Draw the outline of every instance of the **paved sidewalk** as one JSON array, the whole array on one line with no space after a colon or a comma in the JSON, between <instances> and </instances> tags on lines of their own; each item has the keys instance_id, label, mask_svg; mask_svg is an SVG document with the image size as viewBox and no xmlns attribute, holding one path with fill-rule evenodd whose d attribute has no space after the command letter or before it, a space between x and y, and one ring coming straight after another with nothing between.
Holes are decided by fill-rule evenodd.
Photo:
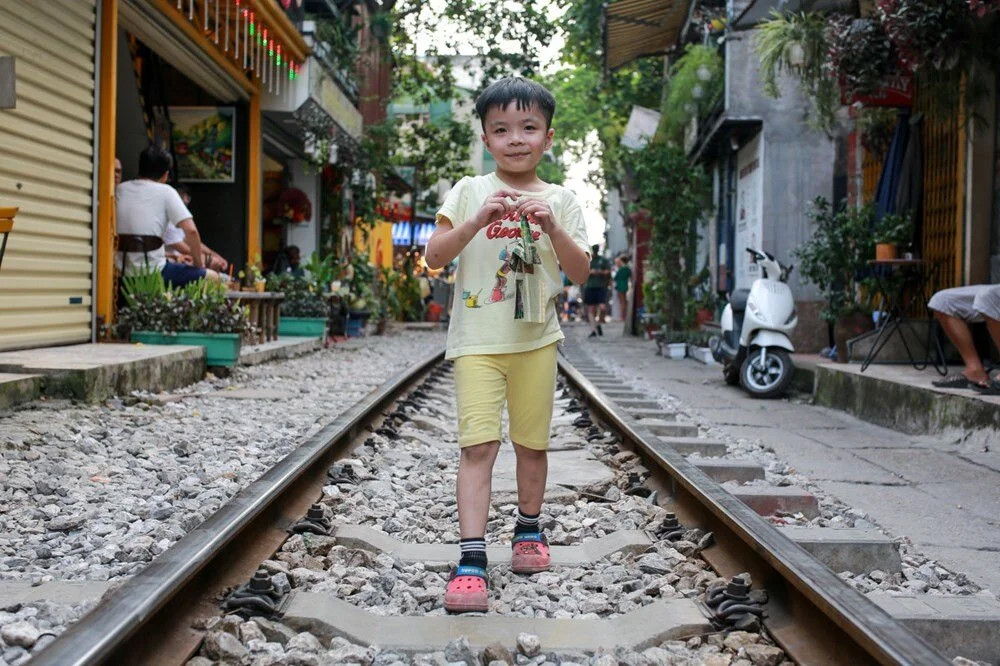
<instances>
[{"instance_id":1,"label":"paved sidewalk","mask_svg":"<svg viewBox=\"0 0 1000 666\"><path fill-rule=\"evenodd\" d=\"M980 585L1000 594L1000 442L985 447L955 438L907 435L861 421L842 412L803 403L807 396L797 396L790 400L766 401L752 400L740 389L724 385L719 366L705 366L693 360L668 360L655 355L655 343L620 334L620 323L604 325L604 338L586 339L588 329L571 325L564 328L570 342L582 345L596 361L604 360L620 367L636 388L645 388L654 393L668 393L681 400L704 425L715 425L728 435L759 440L800 473L849 506L865 512L894 536L909 536L917 550L957 572L963 572Z\"/></svg>"}]
</instances>

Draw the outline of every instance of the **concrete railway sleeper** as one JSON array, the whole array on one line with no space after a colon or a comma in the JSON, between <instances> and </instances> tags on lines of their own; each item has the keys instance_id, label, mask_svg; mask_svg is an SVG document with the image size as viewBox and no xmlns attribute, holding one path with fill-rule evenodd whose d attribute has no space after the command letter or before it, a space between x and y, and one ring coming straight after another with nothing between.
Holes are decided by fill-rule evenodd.
<instances>
[{"instance_id":1,"label":"concrete railway sleeper","mask_svg":"<svg viewBox=\"0 0 1000 666\"><path fill-rule=\"evenodd\" d=\"M516 495L512 452L507 445L498 457L487 533L491 605L488 613L448 617L440 604L458 541L453 494L454 471L458 460L450 368L437 350L396 376L318 432L147 567L108 595L104 602L34 657L41 664L140 663L144 664L417 663L666 663L748 664L947 663L945 656L845 583L822 562L840 568L850 559L851 534L833 539L814 530L779 530L758 514L809 503L801 494L728 493L719 480L759 478L751 465L691 462L683 456L693 451L718 452L719 443L698 439L697 427L676 421L639 396L619 395L625 407L587 379L590 372L609 390L617 380L580 359L578 367L563 357L542 523L552 545L553 567L549 572L517 577L508 570ZM896 567L882 540L857 534L866 567Z\"/></svg>"}]
</instances>

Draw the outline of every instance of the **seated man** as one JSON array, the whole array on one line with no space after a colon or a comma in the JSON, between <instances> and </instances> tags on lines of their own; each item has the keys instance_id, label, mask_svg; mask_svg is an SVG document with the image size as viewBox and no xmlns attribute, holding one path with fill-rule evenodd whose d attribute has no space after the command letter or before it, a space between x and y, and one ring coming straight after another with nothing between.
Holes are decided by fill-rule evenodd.
<instances>
[{"instance_id":1,"label":"seated man","mask_svg":"<svg viewBox=\"0 0 1000 666\"><path fill-rule=\"evenodd\" d=\"M191 215L174 188L166 184L171 164L171 156L154 144L140 152L138 178L123 183L116 188L116 213L117 233L164 238L169 227L176 227L184 232L184 242L191 251L192 265L167 261L163 245L147 252L126 252L121 270L127 272L146 263L160 270L166 282L177 287L204 277L218 282L220 276L216 271L205 268L203 250L197 228Z\"/></svg>"},{"instance_id":2,"label":"seated man","mask_svg":"<svg viewBox=\"0 0 1000 666\"><path fill-rule=\"evenodd\" d=\"M984 321L995 345L1000 349L1000 285L975 285L941 290L935 293L929 301L928 306L951 342L956 346L964 362L962 374L931 382L936 386L944 388L971 388L979 392L991 395L1000 395L1000 383L990 378L974 345L969 323Z\"/></svg>"}]
</instances>

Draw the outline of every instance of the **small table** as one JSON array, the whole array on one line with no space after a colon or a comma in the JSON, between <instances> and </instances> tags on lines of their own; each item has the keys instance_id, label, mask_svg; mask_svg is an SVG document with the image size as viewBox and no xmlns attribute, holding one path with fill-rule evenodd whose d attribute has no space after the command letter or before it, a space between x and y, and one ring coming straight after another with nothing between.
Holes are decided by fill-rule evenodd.
<instances>
[{"instance_id":1,"label":"small table","mask_svg":"<svg viewBox=\"0 0 1000 666\"><path fill-rule=\"evenodd\" d=\"M250 330L244 333L241 339L244 343L250 345L273 341L277 340L280 314L280 304L284 298L284 292L229 291L226 295L227 299L236 301L249 307L249 319L252 326Z\"/></svg>"},{"instance_id":2,"label":"small table","mask_svg":"<svg viewBox=\"0 0 1000 666\"><path fill-rule=\"evenodd\" d=\"M948 374L944 354L933 321L928 326L925 357L921 360L915 359L902 330L905 325L916 338L917 334L905 312L920 302L927 303L926 289L936 272L937 267L922 259L890 259L886 260L870 260L867 265L872 266L878 292L883 296L885 315L874 332L875 340L861 366L861 373L866 370L894 333L898 332L911 365L918 370L924 370L932 361L932 339L935 346L936 356L933 360L934 367L941 376ZM914 288L908 300L904 297L907 287ZM901 278L895 281L891 279L897 272Z\"/></svg>"}]
</instances>

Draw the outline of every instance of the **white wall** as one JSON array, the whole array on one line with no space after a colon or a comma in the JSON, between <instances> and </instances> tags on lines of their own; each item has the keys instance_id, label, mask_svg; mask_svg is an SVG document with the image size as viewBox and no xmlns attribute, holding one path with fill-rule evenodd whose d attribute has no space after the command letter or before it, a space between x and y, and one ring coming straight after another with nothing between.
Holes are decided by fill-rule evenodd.
<instances>
[{"instance_id":1,"label":"white wall","mask_svg":"<svg viewBox=\"0 0 1000 666\"><path fill-rule=\"evenodd\" d=\"M318 242L319 230L318 219L320 211L319 190L319 174L306 169L304 160L296 159L289 162L291 186L302 190L308 197L312 205L312 217L307 221L297 224L289 224L287 228L287 245L295 245L299 247L303 262L308 261L310 255L318 249Z\"/></svg>"}]
</instances>

